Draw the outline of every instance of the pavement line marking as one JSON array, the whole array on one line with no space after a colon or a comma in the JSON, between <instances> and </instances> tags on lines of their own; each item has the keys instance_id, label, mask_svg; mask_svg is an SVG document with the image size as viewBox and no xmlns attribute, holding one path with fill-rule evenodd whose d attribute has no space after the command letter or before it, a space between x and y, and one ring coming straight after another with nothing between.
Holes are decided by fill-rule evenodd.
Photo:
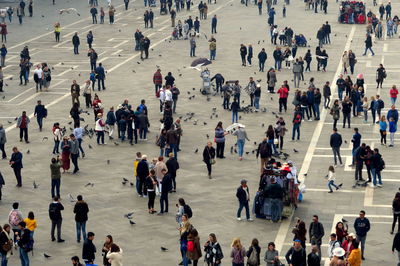
<instances>
[{"instance_id":1,"label":"pavement line marking","mask_svg":"<svg viewBox=\"0 0 400 266\"><path fill-rule=\"evenodd\" d=\"M318 142L319 137L321 134L327 114L327 110L323 109L320 116L321 118L318 123L314 132L308 149L303 161L302 166L298 175L300 176L300 181L303 182L304 180L304 174L307 173L310 167L314 152ZM274 242L277 248L280 251L290 227L290 222L292 217L289 218L287 223L282 223L278 231L277 237ZM352 25L349 36L345 45L344 50L345 51L349 50L356 28L355 25ZM332 84L336 84L335 81L336 77L340 74L342 69L342 65L341 60L338 64L336 72L331 83Z\"/></svg>"},{"instance_id":2,"label":"pavement line marking","mask_svg":"<svg viewBox=\"0 0 400 266\"><path fill-rule=\"evenodd\" d=\"M36 93L30 96L17 104L17 105L21 105L34 98L39 95L44 95L43 92L38 92L40 93ZM53 85L56 86L64 82L65 81L60 81L58 82L57 82ZM44 92L45 94L48 92Z\"/></svg>"},{"instance_id":3,"label":"pavement line marking","mask_svg":"<svg viewBox=\"0 0 400 266\"><path fill-rule=\"evenodd\" d=\"M169 26L164 26L159 29L157 30L160 32L167 28Z\"/></svg>"},{"instance_id":4,"label":"pavement line marking","mask_svg":"<svg viewBox=\"0 0 400 266\"><path fill-rule=\"evenodd\" d=\"M393 208L392 207L391 205L374 205L373 203L373 199L374 189L370 187L367 186L365 190L364 199L364 206L369 207L389 208Z\"/></svg>"},{"instance_id":5,"label":"pavement line marking","mask_svg":"<svg viewBox=\"0 0 400 266\"><path fill-rule=\"evenodd\" d=\"M320 188L306 188L306 192L327 192L329 191L328 188L324 189ZM336 193L336 192L343 193L365 193L365 191L350 190L346 190L341 189L333 191Z\"/></svg>"}]
</instances>

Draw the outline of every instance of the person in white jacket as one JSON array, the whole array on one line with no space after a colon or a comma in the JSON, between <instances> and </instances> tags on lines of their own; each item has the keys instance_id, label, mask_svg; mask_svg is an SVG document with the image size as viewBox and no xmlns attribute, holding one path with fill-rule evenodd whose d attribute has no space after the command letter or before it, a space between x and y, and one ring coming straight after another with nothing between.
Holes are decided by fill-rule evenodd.
<instances>
[{"instance_id":1,"label":"person in white jacket","mask_svg":"<svg viewBox=\"0 0 400 266\"><path fill-rule=\"evenodd\" d=\"M340 243L337 239L337 235L334 233L333 232L330 236L330 239L328 248L327 253L329 258L332 259L334 255L333 254L333 250L336 248L341 247Z\"/></svg>"},{"instance_id":2,"label":"person in white jacket","mask_svg":"<svg viewBox=\"0 0 400 266\"><path fill-rule=\"evenodd\" d=\"M330 191L327 193L333 193L332 186L336 188L336 190L337 190L342 187L343 184L336 185L334 182L336 177L334 166L330 165L332 166L329 166L327 178L328 178L328 187Z\"/></svg>"},{"instance_id":3,"label":"person in white jacket","mask_svg":"<svg viewBox=\"0 0 400 266\"><path fill-rule=\"evenodd\" d=\"M110 264L111 262L111 266L123 266L122 259L122 255L123 251L122 250L119 246L114 243L112 245L111 243L110 249L106 256L109 261Z\"/></svg>"},{"instance_id":4,"label":"person in white jacket","mask_svg":"<svg viewBox=\"0 0 400 266\"><path fill-rule=\"evenodd\" d=\"M95 130L97 134L97 144L100 144L100 139L103 145L104 145L104 137L105 123L103 118L103 114L102 113L98 113L97 115L97 119L95 125Z\"/></svg>"},{"instance_id":5,"label":"person in white jacket","mask_svg":"<svg viewBox=\"0 0 400 266\"><path fill-rule=\"evenodd\" d=\"M163 87L159 89L159 96L158 98L160 102L160 112L162 115L165 101L165 86L163 86Z\"/></svg>"}]
</instances>

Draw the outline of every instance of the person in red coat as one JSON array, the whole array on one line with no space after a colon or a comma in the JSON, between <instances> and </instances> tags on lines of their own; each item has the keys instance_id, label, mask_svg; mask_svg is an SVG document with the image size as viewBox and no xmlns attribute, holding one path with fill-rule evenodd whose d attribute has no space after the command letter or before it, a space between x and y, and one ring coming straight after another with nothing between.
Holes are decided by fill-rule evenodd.
<instances>
[{"instance_id":1,"label":"person in red coat","mask_svg":"<svg viewBox=\"0 0 400 266\"><path fill-rule=\"evenodd\" d=\"M3 44L4 43L6 43L7 42L6 37L7 33L8 35L7 27L6 23L1 23L0 26L1 27L0 32Z\"/></svg>"}]
</instances>

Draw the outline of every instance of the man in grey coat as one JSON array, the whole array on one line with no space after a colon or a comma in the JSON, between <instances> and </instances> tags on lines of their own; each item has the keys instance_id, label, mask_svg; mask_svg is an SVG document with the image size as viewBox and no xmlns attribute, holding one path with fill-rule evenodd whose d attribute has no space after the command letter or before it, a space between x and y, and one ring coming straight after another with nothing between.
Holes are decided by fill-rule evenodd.
<instances>
[{"instance_id":1,"label":"man in grey coat","mask_svg":"<svg viewBox=\"0 0 400 266\"><path fill-rule=\"evenodd\" d=\"M302 67L299 63L297 58L294 64L293 64L294 84L295 88L299 88L301 77Z\"/></svg>"},{"instance_id":2,"label":"man in grey coat","mask_svg":"<svg viewBox=\"0 0 400 266\"><path fill-rule=\"evenodd\" d=\"M76 138L74 134L71 134L70 137L70 145L71 159L74 166L73 174L76 174L79 170L78 164L79 150L79 142Z\"/></svg>"},{"instance_id":3,"label":"man in grey coat","mask_svg":"<svg viewBox=\"0 0 400 266\"><path fill-rule=\"evenodd\" d=\"M5 129L4 129L2 124L0 124L0 149L2 153L2 159L6 159L7 158L5 150L5 143L7 142L6 138L6 134Z\"/></svg>"}]
</instances>

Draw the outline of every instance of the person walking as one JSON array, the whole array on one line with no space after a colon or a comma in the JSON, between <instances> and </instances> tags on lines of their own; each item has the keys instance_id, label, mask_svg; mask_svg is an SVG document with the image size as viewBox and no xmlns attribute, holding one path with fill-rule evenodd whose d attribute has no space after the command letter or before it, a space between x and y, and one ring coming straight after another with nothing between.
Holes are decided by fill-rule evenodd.
<instances>
[{"instance_id":1,"label":"person walking","mask_svg":"<svg viewBox=\"0 0 400 266\"><path fill-rule=\"evenodd\" d=\"M231 105L232 117L232 123L237 123L238 121L238 112L240 108L239 103L236 96L235 95L234 100Z\"/></svg>"},{"instance_id":2,"label":"person walking","mask_svg":"<svg viewBox=\"0 0 400 266\"><path fill-rule=\"evenodd\" d=\"M65 240L61 238L61 232L62 218L61 211L64 210L64 206L59 202L59 199L56 195L53 199L53 201L49 206L49 216L52 223L51 230L51 240L55 242L56 239L54 235L55 229L57 226L57 242L64 242Z\"/></svg>"},{"instance_id":3,"label":"person walking","mask_svg":"<svg viewBox=\"0 0 400 266\"><path fill-rule=\"evenodd\" d=\"M96 70L97 64L98 55L96 51L95 50L91 48L91 42L89 40L91 39L89 39L90 37L88 37L89 50L87 57L88 56L90 60L90 62L91 70L94 71ZM89 34L87 35L89 36Z\"/></svg>"},{"instance_id":4,"label":"person walking","mask_svg":"<svg viewBox=\"0 0 400 266\"><path fill-rule=\"evenodd\" d=\"M2 68L6 66L5 65L6 56L8 52L7 48L6 48L5 44L2 44L2 47L0 49L0 60L1 58L0 63L1 61L0 65Z\"/></svg>"},{"instance_id":5,"label":"person walking","mask_svg":"<svg viewBox=\"0 0 400 266\"><path fill-rule=\"evenodd\" d=\"M95 125L95 129L97 136L97 143L98 145L103 144L103 145L105 144L104 139L105 123L102 117L103 117L103 115L102 113L98 113L97 115L97 119ZM101 140L101 144L100 142Z\"/></svg>"},{"instance_id":6,"label":"person walking","mask_svg":"<svg viewBox=\"0 0 400 266\"><path fill-rule=\"evenodd\" d=\"M394 142L395 134L397 130L397 124L393 117L392 116L389 120L389 125L390 141L390 145L387 147L394 147Z\"/></svg>"},{"instance_id":7,"label":"person walking","mask_svg":"<svg viewBox=\"0 0 400 266\"><path fill-rule=\"evenodd\" d=\"M10 165L13 169L17 182L17 187L22 187L22 180L21 171L23 167L22 160L23 156L21 152L19 152L17 147L13 147L13 152L10 159L9 163Z\"/></svg>"},{"instance_id":8,"label":"person walking","mask_svg":"<svg viewBox=\"0 0 400 266\"><path fill-rule=\"evenodd\" d=\"M174 156L174 153L170 152L172 153L169 153L169 158L166 163L166 164L168 171L169 174L172 180L172 187L171 192L176 192L176 181L177 171L178 171L180 167L178 162Z\"/></svg>"},{"instance_id":9,"label":"person walking","mask_svg":"<svg viewBox=\"0 0 400 266\"><path fill-rule=\"evenodd\" d=\"M61 173L60 169L62 166L58 156L56 157L58 158L53 158L52 157L50 166L51 176L51 197L53 198L57 196L59 199L60 197L60 193L61 177Z\"/></svg>"},{"instance_id":10,"label":"person walking","mask_svg":"<svg viewBox=\"0 0 400 266\"><path fill-rule=\"evenodd\" d=\"M82 258L86 264L93 264L95 260L96 247L95 246L93 243L93 242L95 235L93 232L88 232L87 235L86 239L84 242L82 252Z\"/></svg>"},{"instance_id":11,"label":"person walking","mask_svg":"<svg viewBox=\"0 0 400 266\"><path fill-rule=\"evenodd\" d=\"M158 67L156 71L153 75L153 83L155 87L155 95L157 95L157 94L161 88L162 86L163 78L161 73L161 69L159 68Z\"/></svg>"},{"instance_id":12,"label":"person walking","mask_svg":"<svg viewBox=\"0 0 400 266\"><path fill-rule=\"evenodd\" d=\"M239 207L237 211L237 220L240 221L242 220L241 215L242 209L245 208L246 212L246 217L247 221L253 221L253 220L250 216L249 204L250 198L249 189L247 185L247 180L243 179L242 179L240 183L242 184L237 188L236 196L238 199L239 203Z\"/></svg>"},{"instance_id":13,"label":"person walking","mask_svg":"<svg viewBox=\"0 0 400 266\"><path fill-rule=\"evenodd\" d=\"M365 50L363 54L364 57L366 55L368 50L370 50L372 54L373 57L375 54L372 49L372 38L370 34L367 34L366 36L366 40L364 41L365 43Z\"/></svg>"},{"instance_id":14,"label":"person walking","mask_svg":"<svg viewBox=\"0 0 400 266\"><path fill-rule=\"evenodd\" d=\"M214 15L211 22L211 34L217 34L217 30L216 32L217 26L217 21L218 23L217 15Z\"/></svg>"},{"instance_id":15,"label":"person walking","mask_svg":"<svg viewBox=\"0 0 400 266\"><path fill-rule=\"evenodd\" d=\"M34 111L34 115L37 119L37 122L39 126L39 130L42 131L43 123L43 119L47 117L47 110L44 105L43 106L41 100L38 100Z\"/></svg>"},{"instance_id":16,"label":"person walking","mask_svg":"<svg viewBox=\"0 0 400 266\"><path fill-rule=\"evenodd\" d=\"M329 166L327 178L328 180L328 184L329 192L327 193L333 193L332 186L336 188L336 190L340 189L341 188L343 184L342 183L338 185L337 185L334 183L336 178L335 169L333 165Z\"/></svg>"},{"instance_id":17,"label":"person walking","mask_svg":"<svg viewBox=\"0 0 400 266\"><path fill-rule=\"evenodd\" d=\"M317 246L318 250L318 254L321 254L321 251L322 239L324 235L325 234L323 225L319 222L319 218L318 215L313 215L312 222L310 223L309 230L309 237L311 245L313 245Z\"/></svg>"},{"instance_id":18,"label":"person walking","mask_svg":"<svg viewBox=\"0 0 400 266\"><path fill-rule=\"evenodd\" d=\"M301 266L306 265L306 261L307 257L305 249L301 246L301 241L295 238L293 246L289 249L285 256L286 259L289 265L296 266Z\"/></svg>"},{"instance_id":19,"label":"person walking","mask_svg":"<svg viewBox=\"0 0 400 266\"><path fill-rule=\"evenodd\" d=\"M299 106L296 106L295 109L294 116L292 121L293 125L292 136L292 141L296 140L295 139L295 134L297 131L297 140L300 140L300 128L303 117L302 113Z\"/></svg>"},{"instance_id":20,"label":"person walking","mask_svg":"<svg viewBox=\"0 0 400 266\"><path fill-rule=\"evenodd\" d=\"M375 188L375 186L382 187L382 183L381 172L384 168L385 166L385 164L382 158L382 156L379 152L379 149L375 148L374 147L373 156L372 154L371 170L373 178L373 184Z\"/></svg>"},{"instance_id":21,"label":"person walking","mask_svg":"<svg viewBox=\"0 0 400 266\"><path fill-rule=\"evenodd\" d=\"M383 64L380 64L378 69L376 71L376 78L377 86L376 88L380 87L381 89L382 87L382 85L384 80L387 76L387 74L385 68L384 69Z\"/></svg>"},{"instance_id":22,"label":"person walking","mask_svg":"<svg viewBox=\"0 0 400 266\"><path fill-rule=\"evenodd\" d=\"M244 127L244 125L239 124L239 126L237 130L232 133L232 135L237 137L237 143L239 159L240 161L243 160L244 147L245 143L246 140L250 141L247 136L247 133Z\"/></svg>"},{"instance_id":23,"label":"person walking","mask_svg":"<svg viewBox=\"0 0 400 266\"><path fill-rule=\"evenodd\" d=\"M259 72L264 72L264 69L265 63L267 59L267 53L265 52L265 48L261 48L263 49L259 52L258 56L259 64Z\"/></svg>"},{"instance_id":24,"label":"person walking","mask_svg":"<svg viewBox=\"0 0 400 266\"><path fill-rule=\"evenodd\" d=\"M201 248L200 244L200 240L198 232L196 229L191 229L193 230L190 230L187 240L188 240L188 243L193 243L193 249L188 249L187 254L187 258L192 261L193 261L193 266L197 266L199 260L202 256Z\"/></svg>"},{"instance_id":25,"label":"person walking","mask_svg":"<svg viewBox=\"0 0 400 266\"><path fill-rule=\"evenodd\" d=\"M337 157L338 157L340 165L340 166L344 166L343 165L340 153L340 148L342 144L342 137L338 132L336 128L334 128L333 131L333 133L330 138L330 145L332 149L334 157L334 165L336 168L337 164Z\"/></svg>"},{"instance_id":26,"label":"person walking","mask_svg":"<svg viewBox=\"0 0 400 266\"><path fill-rule=\"evenodd\" d=\"M87 238L86 233L86 223L88 219L88 215L89 209L88 205L83 199L82 195L78 195L77 197L77 201L74 207L73 211L75 214L76 232L77 242L80 243L81 237L81 232L82 234L83 239L85 242Z\"/></svg>"},{"instance_id":27,"label":"person walking","mask_svg":"<svg viewBox=\"0 0 400 266\"><path fill-rule=\"evenodd\" d=\"M208 141L203 151L203 161L206 165L207 166L208 174L209 179L211 179L212 167L213 164L215 164L215 158L216 152L211 141Z\"/></svg>"},{"instance_id":28,"label":"person walking","mask_svg":"<svg viewBox=\"0 0 400 266\"><path fill-rule=\"evenodd\" d=\"M74 166L73 174L75 174L80 170L78 166L79 148L79 143L74 134L70 134L70 138L69 142L70 144L71 160Z\"/></svg>"},{"instance_id":29,"label":"person walking","mask_svg":"<svg viewBox=\"0 0 400 266\"><path fill-rule=\"evenodd\" d=\"M75 102L78 106L79 108L80 104L79 98L80 94L80 86L81 85L77 84L76 80L73 80L73 82L71 86L71 94L72 102L72 106L74 106Z\"/></svg>"},{"instance_id":30,"label":"person walking","mask_svg":"<svg viewBox=\"0 0 400 266\"><path fill-rule=\"evenodd\" d=\"M0 150L2 153L2 159L6 159L7 157L5 150L5 145L7 141L6 134L6 132L2 124L0 124Z\"/></svg>"},{"instance_id":31,"label":"person walking","mask_svg":"<svg viewBox=\"0 0 400 266\"><path fill-rule=\"evenodd\" d=\"M369 220L365 217L365 211L361 210L359 214L359 217L355 220L354 224L354 228L356 232L357 241L361 243L361 254L362 260L365 260L365 244L367 236L367 234L370 229L370 224Z\"/></svg>"},{"instance_id":32,"label":"person walking","mask_svg":"<svg viewBox=\"0 0 400 266\"><path fill-rule=\"evenodd\" d=\"M157 215L161 215L165 212L166 213L168 213L169 206L168 199L168 195L172 189L172 181L171 177L169 173L166 172L169 171L165 168L164 167L161 171L162 176L160 184L161 185L160 194L160 211Z\"/></svg>"},{"instance_id":33,"label":"person walking","mask_svg":"<svg viewBox=\"0 0 400 266\"><path fill-rule=\"evenodd\" d=\"M388 127L385 116L381 116L379 123L379 127L380 135L381 136L380 141L381 145L385 145L386 147L387 125Z\"/></svg>"},{"instance_id":34,"label":"person walking","mask_svg":"<svg viewBox=\"0 0 400 266\"><path fill-rule=\"evenodd\" d=\"M79 49L80 41L77 31L72 38L72 41L74 53L75 55L79 54Z\"/></svg>"},{"instance_id":35,"label":"person walking","mask_svg":"<svg viewBox=\"0 0 400 266\"><path fill-rule=\"evenodd\" d=\"M104 91L106 89L104 83L105 77L106 79L104 67L103 68L102 63L99 63L95 70L97 81L98 79L98 91L101 91L101 86Z\"/></svg>"}]
</instances>

